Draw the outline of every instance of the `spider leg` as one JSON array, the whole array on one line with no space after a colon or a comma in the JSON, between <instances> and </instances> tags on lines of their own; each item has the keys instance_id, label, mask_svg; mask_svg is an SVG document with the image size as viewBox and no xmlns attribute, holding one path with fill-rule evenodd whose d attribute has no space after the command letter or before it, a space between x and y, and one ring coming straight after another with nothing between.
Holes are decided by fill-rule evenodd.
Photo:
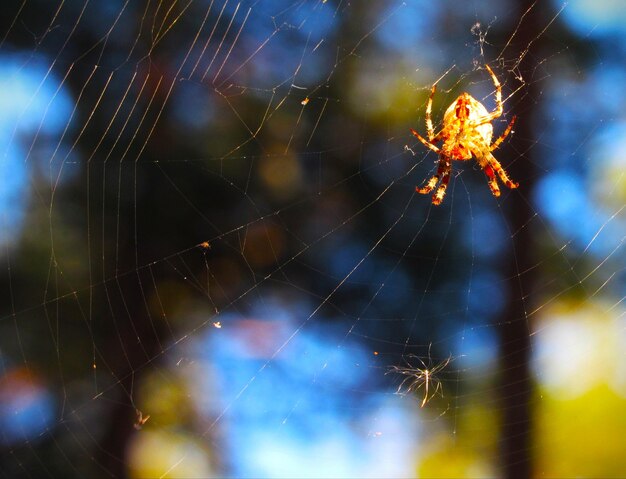
<instances>
[{"instance_id":1,"label":"spider leg","mask_svg":"<svg viewBox=\"0 0 626 479\"><path fill-rule=\"evenodd\" d=\"M487 156L486 156L489 163L493 168L502 181L508 188L513 189L517 188L520 185L517 183L512 181L508 176L506 172L502 167L498 160L489 152Z\"/></svg>"},{"instance_id":2,"label":"spider leg","mask_svg":"<svg viewBox=\"0 0 626 479\"><path fill-rule=\"evenodd\" d=\"M428 368L428 367L425 363L419 356L415 356L415 357L421 364L424 370L427 370ZM430 350L429 352L429 358L430 356Z\"/></svg>"},{"instance_id":3,"label":"spider leg","mask_svg":"<svg viewBox=\"0 0 626 479\"><path fill-rule=\"evenodd\" d=\"M498 197L500 196L500 192L492 166L490 164L486 164L483 168L483 170L488 178L488 184L493 195L493 196Z\"/></svg>"},{"instance_id":4,"label":"spider leg","mask_svg":"<svg viewBox=\"0 0 626 479\"><path fill-rule=\"evenodd\" d=\"M432 86L432 87L427 106L426 111L426 125L428 136L430 142L434 142L434 131L431 114L432 110L432 105L433 97L436 91L436 84Z\"/></svg>"},{"instance_id":5,"label":"spider leg","mask_svg":"<svg viewBox=\"0 0 626 479\"><path fill-rule=\"evenodd\" d=\"M431 397L433 397L437 395L438 393L442 398L443 396L443 387L441 381L437 380L436 379L435 390Z\"/></svg>"},{"instance_id":6,"label":"spider leg","mask_svg":"<svg viewBox=\"0 0 626 479\"><path fill-rule=\"evenodd\" d=\"M437 174L433 175L428 181L426 185L426 186L419 188L421 187L416 187L416 192L420 193L421 194L427 194L431 192L437 184L439 181L440 175L440 171L441 167L438 168Z\"/></svg>"},{"instance_id":7,"label":"spider leg","mask_svg":"<svg viewBox=\"0 0 626 479\"><path fill-rule=\"evenodd\" d=\"M441 183L436 192L433 196L432 201L433 205L440 205L445 195L448 184L450 179L451 167L450 163L446 161L446 165L441 181Z\"/></svg>"},{"instance_id":8,"label":"spider leg","mask_svg":"<svg viewBox=\"0 0 626 479\"><path fill-rule=\"evenodd\" d=\"M422 409L428 400L429 388L429 380L430 380L428 372L428 370L425 376L426 380L425 381L425 391L422 402L420 407L422 407Z\"/></svg>"},{"instance_id":9,"label":"spider leg","mask_svg":"<svg viewBox=\"0 0 626 479\"><path fill-rule=\"evenodd\" d=\"M442 139L444 135L443 134L445 130L442 129L442 130L433 137L431 141L433 144L438 142Z\"/></svg>"},{"instance_id":10,"label":"spider leg","mask_svg":"<svg viewBox=\"0 0 626 479\"><path fill-rule=\"evenodd\" d=\"M495 98L496 104L496 109L491 113L483 117L478 118L476 122L472 122L472 127L478 126L484 124L492 122L495 119L501 116L503 112L502 98L501 89L501 85L494 73L488 65L484 65L490 74L493 82L496 88Z\"/></svg>"},{"instance_id":11,"label":"spider leg","mask_svg":"<svg viewBox=\"0 0 626 479\"><path fill-rule=\"evenodd\" d=\"M404 387L405 383L412 380L413 378L409 376L407 376L401 383L398 387L396 393L399 394L401 393ZM412 382L408 385L410 386L406 389L407 393L411 392L413 387L413 383Z\"/></svg>"},{"instance_id":12,"label":"spider leg","mask_svg":"<svg viewBox=\"0 0 626 479\"><path fill-rule=\"evenodd\" d=\"M501 90L501 85L496 76L492 70L488 65L484 65L490 74L494 84L496 88L496 110L489 116L493 115L493 119L494 119L502 115L503 111L502 99Z\"/></svg>"},{"instance_id":13,"label":"spider leg","mask_svg":"<svg viewBox=\"0 0 626 479\"><path fill-rule=\"evenodd\" d=\"M427 147L433 151L439 154L440 150L437 146L436 146L422 137L418 132L413 129L410 129L411 133L416 137Z\"/></svg>"},{"instance_id":14,"label":"spider leg","mask_svg":"<svg viewBox=\"0 0 626 479\"><path fill-rule=\"evenodd\" d=\"M511 121L507 127L502 135L494 142L490 146L490 151L492 151L496 149L504 140L510 132L511 132L516 120L516 116L513 116Z\"/></svg>"},{"instance_id":15,"label":"spider leg","mask_svg":"<svg viewBox=\"0 0 626 479\"><path fill-rule=\"evenodd\" d=\"M449 170L449 161L440 156L439 161L438 168L436 174L431 177L428 181L425 186L421 187L416 187L416 192L423 194L427 194L431 192L439 182L440 178L445 174L446 170Z\"/></svg>"}]
</instances>

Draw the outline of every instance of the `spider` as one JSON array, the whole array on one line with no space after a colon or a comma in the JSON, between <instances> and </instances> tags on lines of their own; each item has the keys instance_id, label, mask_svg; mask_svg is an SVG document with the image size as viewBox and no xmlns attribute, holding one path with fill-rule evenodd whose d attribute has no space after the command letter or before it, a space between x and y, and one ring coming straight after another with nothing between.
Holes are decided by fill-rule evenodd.
<instances>
[{"instance_id":1,"label":"spider","mask_svg":"<svg viewBox=\"0 0 626 479\"><path fill-rule=\"evenodd\" d=\"M143 412L137 409L135 410L136 414L136 420L133 426L136 430L140 430L145 423L150 419L150 415L143 416Z\"/></svg>"},{"instance_id":2,"label":"spider","mask_svg":"<svg viewBox=\"0 0 626 479\"><path fill-rule=\"evenodd\" d=\"M397 390L396 394L406 394L424 387L424 393L420 407L424 407L427 402L433 397L438 394L443 395L441 381L435 376L441 371L452 361L452 357L449 357L445 360L431 367L427 367L423 360L417 356L409 355L408 358L416 358L424 368L414 367L405 357L406 366L392 366L389 372L391 372L406 376L399 386ZM432 384L434 391L429 390ZM408 383L408 387L404 390L404 386Z\"/></svg>"},{"instance_id":3,"label":"spider","mask_svg":"<svg viewBox=\"0 0 626 479\"><path fill-rule=\"evenodd\" d=\"M464 161L469 160L474 156L486 175L491 192L496 198L501 194L496 179L496 174L509 189L517 188L519 184L510 180L506 172L491 152L500 145L511 131L517 118L514 116L502 135L492 144L493 127L491 122L502 115L503 111L500 83L489 66L484 65L491 76L496 89L496 109L489 114L484 106L469 94L464 92L449 106L444 115L442 130L435 135L431 116L432 102L436 89L436 83L432 87L426 110L426 124L428 139L423 138L415 129L410 129L411 133L427 147L439 155L437 171L423 187L416 187L417 193L428 194L440 183L432 198L432 203L437 206L443 201L450 178L452 160ZM434 144L443 140L443 144L440 148Z\"/></svg>"}]
</instances>

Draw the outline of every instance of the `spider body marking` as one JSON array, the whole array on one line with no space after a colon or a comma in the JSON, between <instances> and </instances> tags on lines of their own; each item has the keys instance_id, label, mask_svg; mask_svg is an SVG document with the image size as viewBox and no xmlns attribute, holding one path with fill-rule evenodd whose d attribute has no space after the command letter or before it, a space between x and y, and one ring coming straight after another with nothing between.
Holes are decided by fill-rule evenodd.
<instances>
[{"instance_id":1,"label":"spider body marking","mask_svg":"<svg viewBox=\"0 0 626 479\"><path fill-rule=\"evenodd\" d=\"M436 91L436 84L432 87L426 111L426 124L428 141L412 128L410 132L427 147L439 155L437 172L421 187L416 187L417 193L428 194L439 184L432 198L432 203L437 206L443 201L450 178L452 160L467 161L474 157L487 176L488 184L493 195L499 197L500 193L497 178L510 189L518 188L519 184L510 180L506 172L491 152L499 146L512 130L516 117L514 116L502 135L492 144L493 128L491 122L502 115L503 111L500 83L490 67L486 66L496 88L496 109L490 114L484 106L468 93L464 92L449 106L444 114L442 129L435 135L431 115L433 97ZM443 142L441 147L435 146L439 142Z\"/></svg>"}]
</instances>

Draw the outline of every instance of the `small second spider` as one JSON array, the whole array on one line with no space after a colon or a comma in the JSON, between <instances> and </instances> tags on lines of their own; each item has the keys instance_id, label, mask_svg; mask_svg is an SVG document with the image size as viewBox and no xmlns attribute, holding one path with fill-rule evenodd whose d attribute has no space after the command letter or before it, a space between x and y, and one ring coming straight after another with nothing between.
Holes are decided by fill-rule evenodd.
<instances>
[{"instance_id":1,"label":"small second spider","mask_svg":"<svg viewBox=\"0 0 626 479\"><path fill-rule=\"evenodd\" d=\"M465 161L474 157L486 175L491 192L496 197L500 196L500 190L497 181L498 177L510 190L520 186L511 180L496 158L490 153L500 145L512 130L516 117L514 116L504 132L495 142L491 143L493 132L492 121L501 116L503 112L501 86L497 78L489 66L484 65L490 74L496 89L496 108L490 114L483 105L468 93L464 92L448 107L445 113L441 130L435 134L431 117L433 96L436 90L436 84L432 87L426 110L426 125L428 141L413 129L410 130L424 145L439 155L437 172L427 182L425 186L416 188L417 193L428 194L439 185L432 197L432 203L437 206L443 201L450 178L452 160ZM443 141L441 148L434 144Z\"/></svg>"}]
</instances>

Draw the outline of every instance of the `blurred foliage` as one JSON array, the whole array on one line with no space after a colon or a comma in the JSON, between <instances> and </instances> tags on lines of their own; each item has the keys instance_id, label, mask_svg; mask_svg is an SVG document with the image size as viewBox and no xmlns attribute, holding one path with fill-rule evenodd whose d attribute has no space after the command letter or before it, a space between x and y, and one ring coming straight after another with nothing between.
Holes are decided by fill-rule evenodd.
<instances>
[{"instance_id":1,"label":"blurred foliage","mask_svg":"<svg viewBox=\"0 0 626 479\"><path fill-rule=\"evenodd\" d=\"M0 202L3 227L0 280L0 381L1 471L8 476L206 477L237 473L241 457L288 469L288 448L255 458L256 444L290 445L312 464L334 455L361 468L404 466L424 477L498 476L505 408L497 381L512 373L502 365L515 341L498 345L495 331L517 321L527 329L542 321L556 323L564 311L581 310L586 321L601 324L600 311L621 322L619 299L598 305L593 296L622 297L624 183L622 146L623 84L623 32L598 38L570 27L549 2L535 6L541 25L525 25L517 2L214 2L159 2L29 1L0 4L0 64L11 79L30 74L41 89L28 90L35 114L13 109L18 87L1 95L4 192L26 163L28 170L9 202ZM432 115L436 123L455 96L466 89L491 106L493 87L481 64L491 63L503 84L506 116L494 123L497 132L517 113L519 130L496 154L514 172L537 170L519 178L521 189L494 200L475 164L458 166L445 206L434 208L414 188L433 171L435 156L415 145L408 128L425 132L425 110L432 83L439 82ZM537 477L589 476L618 477L624 469L624 395L600 382L577 397L564 399L538 374L522 388L540 387L532 400L535 468ZM395 402L393 378L383 374L409 352L429 359L453 356L465 365L442 377L445 398L407 412ZM520 203L536 213L522 228L511 232L511 210ZM517 28L543 28L551 28L521 45ZM527 254L533 267L506 273L506 265ZM510 305L527 308L525 317L504 317ZM514 239L530 230L535 238L516 250ZM618 370L624 363L618 347L607 356ZM535 323L536 308L556 304ZM579 374L596 374L588 357ZM201 62L200 55L213 26L216 31ZM520 291L520 284L533 274L532 288ZM151 418L136 429L138 411ZM532 68L519 70L521 58L531 59ZM532 332L538 344L549 327ZM480 347L491 352L480 364Z\"/></svg>"},{"instance_id":2,"label":"blurred foliage","mask_svg":"<svg viewBox=\"0 0 626 479\"><path fill-rule=\"evenodd\" d=\"M626 428L626 415L622 414L626 406L626 397L618 394L606 385L599 385L572 399L562 399L548 393L542 394L536 412L536 427L533 453L536 457L536 477L598 477L613 478L624 477L624 432ZM593 371L580 371L580 375L593 374Z\"/></svg>"}]
</instances>

